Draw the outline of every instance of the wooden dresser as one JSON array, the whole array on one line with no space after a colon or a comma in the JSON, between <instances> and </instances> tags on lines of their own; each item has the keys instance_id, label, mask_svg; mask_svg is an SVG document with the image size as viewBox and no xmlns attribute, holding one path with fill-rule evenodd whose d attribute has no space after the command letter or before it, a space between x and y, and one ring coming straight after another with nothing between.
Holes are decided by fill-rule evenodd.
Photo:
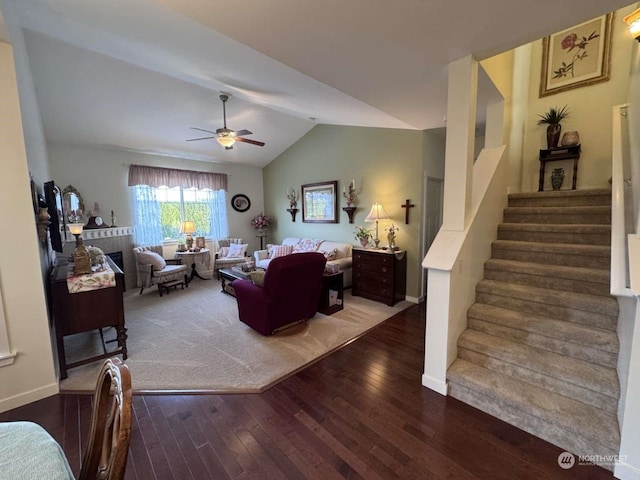
<instances>
[{"instance_id":1,"label":"wooden dresser","mask_svg":"<svg viewBox=\"0 0 640 480\"><path fill-rule=\"evenodd\" d=\"M394 252L383 250L364 249L354 248L352 253L353 267L352 295L360 296L392 306L397 302L405 299L406 289L406 252L401 250Z\"/></svg>"},{"instance_id":2,"label":"wooden dresser","mask_svg":"<svg viewBox=\"0 0 640 480\"><path fill-rule=\"evenodd\" d=\"M55 330L60 374L60 379L67 379L67 369L101 359L114 356L121 353L125 361L127 357L126 336L123 301L124 283L124 274L108 256L107 260L116 277L116 286L78 293L70 294L67 285L67 273L72 266L66 259L58 257L51 272L50 281L50 295L53 319L53 325ZM116 334L117 348L108 352L103 338L104 353L67 364L64 343L64 337L78 333L101 329L106 327L115 327Z\"/></svg>"}]
</instances>

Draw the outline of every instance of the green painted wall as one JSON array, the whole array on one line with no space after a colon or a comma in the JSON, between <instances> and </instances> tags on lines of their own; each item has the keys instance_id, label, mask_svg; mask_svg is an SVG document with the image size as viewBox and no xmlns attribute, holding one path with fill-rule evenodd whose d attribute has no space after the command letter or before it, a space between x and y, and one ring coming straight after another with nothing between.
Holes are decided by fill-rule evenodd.
<instances>
[{"instance_id":1,"label":"green painted wall","mask_svg":"<svg viewBox=\"0 0 640 480\"><path fill-rule=\"evenodd\" d=\"M328 239L356 244L354 236L355 227L361 225L373 228L374 224L365 224L364 220L374 202L380 203L390 217L390 221L381 222L379 228L380 245L387 245L385 228L393 222L400 229L395 243L408 254L407 295L418 299L421 293L421 244L423 205L424 150L433 150L431 143L444 141L420 131L323 125L318 125L266 167L264 173L265 213L272 216L275 220L268 239L272 244L290 236ZM299 193L301 184L305 184L338 180L339 202L339 224L320 224L302 223L302 215L300 210L294 223L286 209L290 206L286 197L287 187L294 187ZM358 194L354 224L349 224L347 214L341 210L347 204L341 192L355 178ZM401 208L407 198L416 206L410 210L410 225L405 225L405 209ZM433 163L444 162L443 158L434 158Z\"/></svg>"}]
</instances>

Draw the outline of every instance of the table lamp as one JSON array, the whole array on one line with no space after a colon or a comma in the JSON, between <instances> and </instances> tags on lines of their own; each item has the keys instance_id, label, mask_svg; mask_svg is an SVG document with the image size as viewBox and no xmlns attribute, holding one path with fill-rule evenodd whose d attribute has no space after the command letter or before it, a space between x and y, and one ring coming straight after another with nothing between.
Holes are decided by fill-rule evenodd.
<instances>
[{"instance_id":1,"label":"table lamp","mask_svg":"<svg viewBox=\"0 0 640 480\"><path fill-rule=\"evenodd\" d=\"M181 233L186 234L185 240L186 246L188 250L191 250L193 246L193 238L191 234L196 233L196 227L195 222L191 221L183 221L181 228Z\"/></svg>"},{"instance_id":2,"label":"table lamp","mask_svg":"<svg viewBox=\"0 0 640 480\"><path fill-rule=\"evenodd\" d=\"M89 254L83 243L81 236L83 229L83 223L69 223L68 226L69 230L76 238L76 247L73 254L74 266L74 274L77 275L91 273L91 262Z\"/></svg>"},{"instance_id":3,"label":"table lamp","mask_svg":"<svg viewBox=\"0 0 640 480\"><path fill-rule=\"evenodd\" d=\"M364 221L367 222L375 222L376 228L376 232L374 241L375 245L375 248L378 248L380 241L378 235L378 224L379 220L385 220L389 218L382 206L378 203L374 203L372 206L370 211Z\"/></svg>"}]
</instances>

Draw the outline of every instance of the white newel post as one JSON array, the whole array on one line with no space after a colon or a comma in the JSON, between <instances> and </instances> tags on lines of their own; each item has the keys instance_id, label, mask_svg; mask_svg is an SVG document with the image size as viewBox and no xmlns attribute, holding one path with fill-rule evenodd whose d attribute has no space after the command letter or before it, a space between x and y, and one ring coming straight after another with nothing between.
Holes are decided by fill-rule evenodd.
<instances>
[{"instance_id":1,"label":"white newel post","mask_svg":"<svg viewBox=\"0 0 640 480\"><path fill-rule=\"evenodd\" d=\"M428 268L428 282L425 343L425 362L422 385L444 395L447 395L446 371L452 357L449 327L452 313L451 273L456 263L460 245L447 240L452 237L459 237L459 233L464 231L471 208L472 190L472 178L478 74L478 63L473 57L468 56L449 65L448 93L443 216L443 225L422 264L424 268Z\"/></svg>"}]
</instances>

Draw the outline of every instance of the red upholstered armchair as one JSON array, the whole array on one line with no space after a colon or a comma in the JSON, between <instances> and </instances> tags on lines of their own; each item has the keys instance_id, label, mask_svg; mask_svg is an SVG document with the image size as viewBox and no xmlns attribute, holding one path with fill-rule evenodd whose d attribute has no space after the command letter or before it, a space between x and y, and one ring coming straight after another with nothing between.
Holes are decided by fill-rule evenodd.
<instances>
[{"instance_id":1,"label":"red upholstered armchair","mask_svg":"<svg viewBox=\"0 0 640 480\"><path fill-rule=\"evenodd\" d=\"M269 335L284 326L311 318L316 313L321 290L322 277L326 260L323 254L316 252L294 254L276 258L271 261L264 277L264 283L263 287L255 285L249 280L234 280L233 286L237 300L240 320L263 335Z\"/></svg>"}]
</instances>

